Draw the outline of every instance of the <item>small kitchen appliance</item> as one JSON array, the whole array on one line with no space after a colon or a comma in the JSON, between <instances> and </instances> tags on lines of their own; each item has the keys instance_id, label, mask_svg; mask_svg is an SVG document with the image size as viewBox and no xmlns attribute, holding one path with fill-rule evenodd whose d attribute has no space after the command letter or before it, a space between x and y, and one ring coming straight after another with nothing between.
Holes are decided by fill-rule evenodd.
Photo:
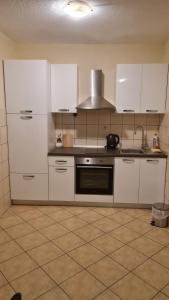
<instances>
[{"instance_id":1,"label":"small kitchen appliance","mask_svg":"<svg viewBox=\"0 0 169 300\"><path fill-rule=\"evenodd\" d=\"M107 150L111 150L116 149L117 145L118 145L120 140L118 135L110 133L110 135L109 133L106 137L107 141L106 148Z\"/></svg>"}]
</instances>

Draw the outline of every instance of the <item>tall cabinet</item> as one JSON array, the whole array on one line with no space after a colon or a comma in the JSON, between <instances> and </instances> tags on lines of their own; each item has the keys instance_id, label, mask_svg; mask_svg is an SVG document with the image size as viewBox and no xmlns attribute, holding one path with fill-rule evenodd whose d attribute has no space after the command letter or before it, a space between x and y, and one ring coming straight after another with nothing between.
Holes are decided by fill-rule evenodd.
<instances>
[{"instance_id":1,"label":"tall cabinet","mask_svg":"<svg viewBox=\"0 0 169 300\"><path fill-rule=\"evenodd\" d=\"M6 95L7 119L8 127L9 149L10 174L11 194L11 200L48 200L48 166L47 162L48 142L48 105L50 98L50 69L47 61L25 60L6 60L4 63L5 89Z\"/></svg>"}]
</instances>

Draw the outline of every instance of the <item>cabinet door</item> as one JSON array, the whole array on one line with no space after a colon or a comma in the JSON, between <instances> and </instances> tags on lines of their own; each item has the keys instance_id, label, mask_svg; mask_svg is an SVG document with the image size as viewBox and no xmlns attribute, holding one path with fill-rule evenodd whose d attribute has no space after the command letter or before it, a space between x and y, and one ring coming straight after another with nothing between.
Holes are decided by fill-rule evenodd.
<instances>
[{"instance_id":1,"label":"cabinet door","mask_svg":"<svg viewBox=\"0 0 169 300\"><path fill-rule=\"evenodd\" d=\"M164 200L165 179L166 161L166 159L155 159L149 158L151 159L141 159L140 164L140 180L139 199L139 203L148 204L152 204L156 202L163 202Z\"/></svg>"},{"instance_id":2,"label":"cabinet door","mask_svg":"<svg viewBox=\"0 0 169 300\"><path fill-rule=\"evenodd\" d=\"M138 203L138 199L139 181L139 159L131 158L116 158L115 161L115 172L114 193L114 202L117 203Z\"/></svg>"},{"instance_id":3,"label":"cabinet door","mask_svg":"<svg viewBox=\"0 0 169 300\"><path fill-rule=\"evenodd\" d=\"M48 174L10 174L11 195L11 199L14 200L48 200Z\"/></svg>"},{"instance_id":4,"label":"cabinet door","mask_svg":"<svg viewBox=\"0 0 169 300\"><path fill-rule=\"evenodd\" d=\"M51 65L51 94L52 108L52 112L58 112L63 113L61 112L70 113L74 113L76 112L77 102L77 65L67 64L55 64Z\"/></svg>"},{"instance_id":5,"label":"cabinet door","mask_svg":"<svg viewBox=\"0 0 169 300\"><path fill-rule=\"evenodd\" d=\"M14 113L29 112L35 114L47 114L47 107L49 91L49 78L50 74L49 71L49 67L47 61L20 60L6 60L4 63L5 85L6 97L7 113Z\"/></svg>"},{"instance_id":6,"label":"cabinet door","mask_svg":"<svg viewBox=\"0 0 169 300\"><path fill-rule=\"evenodd\" d=\"M8 130L9 152L10 171L16 173L47 173L48 168L47 163L47 116L43 115L31 115L7 114Z\"/></svg>"},{"instance_id":7,"label":"cabinet door","mask_svg":"<svg viewBox=\"0 0 169 300\"><path fill-rule=\"evenodd\" d=\"M49 167L49 200L64 201L74 201L74 167Z\"/></svg>"},{"instance_id":8,"label":"cabinet door","mask_svg":"<svg viewBox=\"0 0 169 300\"><path fill-rule=\"evenodd\" d=\"M165 111L166 95L167 87L167 83L168 65L166 64L144 64L142 68L142 85L141 106L141 112L144 113L164 113Z\"/></svg>"},{"instance_id":9,"label":"cabinet door","mask_svg":"<svg viewBox=\"0 0 169 300\"><path fill-rule=\"evenodd\" d=\"M116 86L116 103L117 111L121 113L138 113L140 112L140 108L141 86L141 75L142 65L140 64L120 64L118 65L117 65Z\"/></svg>"}]
</instances>

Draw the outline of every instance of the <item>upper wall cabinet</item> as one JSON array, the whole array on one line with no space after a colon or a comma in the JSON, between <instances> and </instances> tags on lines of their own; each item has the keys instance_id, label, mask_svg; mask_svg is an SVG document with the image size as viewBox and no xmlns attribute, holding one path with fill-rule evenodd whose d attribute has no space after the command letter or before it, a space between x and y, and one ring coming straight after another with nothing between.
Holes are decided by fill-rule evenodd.
<instances>
[{"instance_id":1,"label":"upper wall cabinet","mask_svg":"<svg viewBox=\"0 0 169 300\"><path fill-rule=\"evenodd\" d=\"M73 64L52 64L51 67L51 110L52 112L63 113L76 113L77 101L77 65Z\"/></svg>"},{"instance_id":2,"label":"upper wall cabinet","mask_svg":"<svg viewBox=\"0 0 169 300\"><path fill-rule=\"evenodd\" d=\"M49 98L49 87L50 89L49 80L50 76L49 67L47 61L37 60L5 60L4 65L5 85L6 97L7 113L22 113L43 114L47 114L47 102Z\"/></svg>"},{"instance_id":3,"label":"upper wall cabinet","mask_svg":"<svg viewBox=\"0 0 169 300\"><path fill-rule=\"evenodd\" d=\"M168 64L121 64L117 66L117 70L116 93L116 103L117 111L121 113L165 113L166 94L167 86Z\"/></svg>"}]
</instances>

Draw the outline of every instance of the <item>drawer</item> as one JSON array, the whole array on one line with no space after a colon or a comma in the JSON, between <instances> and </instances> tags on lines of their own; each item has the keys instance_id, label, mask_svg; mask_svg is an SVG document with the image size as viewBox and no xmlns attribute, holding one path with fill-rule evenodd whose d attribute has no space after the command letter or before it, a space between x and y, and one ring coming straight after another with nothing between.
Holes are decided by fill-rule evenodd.
<instances>
[{"instance_id":1,"label":"drawer","mask_svg":"<svg viewBox=\"0 0 169 300\"><path fill-rule=\"evenodd\" d=\"M49 165L50 166L74 166L74 156L51 156L53 157L48 157Z\"/></svg>"},{"instance_id":2,"label":"drawer","mask_svg":"<svg viewBox=\"0 0 169 300\"><path fill-rule=\"evenodd\" d=\"M11 199L14 200L48 200L48 174L19 174L14 173L10 174L11 194Z\"/></svg>"}]
</instances>

